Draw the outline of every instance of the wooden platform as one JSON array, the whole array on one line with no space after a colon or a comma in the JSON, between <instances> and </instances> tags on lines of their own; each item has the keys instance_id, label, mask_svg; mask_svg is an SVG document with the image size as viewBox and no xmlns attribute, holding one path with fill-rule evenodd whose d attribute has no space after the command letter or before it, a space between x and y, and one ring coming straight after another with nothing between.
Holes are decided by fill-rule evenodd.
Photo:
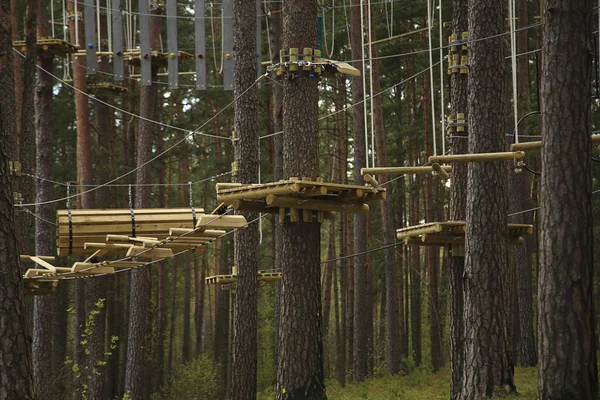
<instances>
[{"instance_id":1,"label":"wooden platform","mask_svg":"<svg viewBox=\"0 0 600 400\"><path fill-rule=\"evenodd\" d=\"M466 222L462 221L450 221L446 222L434 222L403 228L397 230L397 239L403 241L407 245L432 246L464 245L465 241ZM511 245L520 245L524 243L523 236L533 234L533 226L526 224L508 224L508 243Z\"/></svg>"},{"instance_id":2,"label":"wooden platform","mask_svg":"<svg viewBox=\"0 0 600 400\"><path fill-rule=\"evenodd\" d=\"M24 278L23 282L25 295L47 295L54 294L58 287L58 280L54 279L46 279L42 280L40 279L36 279Z\"/></svg>"},{"instance_id":3,"label":"wooden platform","mask_svg":"<svg viewBox=\"0 0 600 400\"><path fill-rule=\"evenodd\" d=\"M37 52L41 54L47 52L62 56L75 53L78 49L78 47L70 43L63 40L50 37L44 38L37 38ZM23 40L19 40L17 41L13 41L13 47L23 53L27 50L26 42Z\"/></svg>"},{"instance_id":4,"label":"wooden platform","mask_svg":"<svg viewBox=\"0 0 600 400\"><path fill-rule=\"evenodd\" d=\"M168 65L168 61L170 57L169 53L154 51L152 51L149 55L153 64L159 67L165 67ZM124 52L124 59L131 65L137 66L140 65L140 62L144 55L142 55L140 49L131 49ZM194 60L194 55L183 51L179 51L177 55L179 62L185 61L189 61Z\"/></svg>"},{"instance_id":5,"label":"wooden platform","mask_svg":"<svg viewBox=\"0 0 600 400\"><path fill-rule=\"evenodd\" d=\"M385 189L372 187L329 183L307 178L292 178L273 183L244 185L240 184L216 184L217 200L221 202L235 210L243 210L275 214L279 215L279 222L297 222L301 220L305 222L322 221L329 218L333 218L335 212L350 213L369 213L369 207L366 203L385 199L386 195Z\"/></svg>"}]
</instances>

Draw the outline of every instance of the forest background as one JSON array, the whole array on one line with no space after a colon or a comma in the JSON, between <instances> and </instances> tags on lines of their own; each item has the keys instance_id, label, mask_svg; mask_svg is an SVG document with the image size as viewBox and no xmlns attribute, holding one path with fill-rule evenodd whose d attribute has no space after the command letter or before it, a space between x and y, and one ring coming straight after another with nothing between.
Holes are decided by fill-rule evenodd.
<instances>
[{"instance_id":1,"label":"forest background","mask_svg":"<svg viewBox=\"0 0 600 400\"><path fill-rule=\"evenodd\" d=\"M368 279L364 303L368 314L364 321L354 321L354 259L353 218L343 215L322 225L321 238L324 363L326 377L342 386L357 379L353 372L353 324L365 324L368 344L366 377L381 377L387 374L385 249L392 248L397 279L400 328L401 373L416 379L430 371L448 374L449 345L447 253L443 250L389 244L384 238L380 205L373 204L367 221ZM203 284L206 276L229 273L233 264L233 240L227 237L214 245L203 255L187 255L150 267L151 291L149 314L152 329L143 360L151 367L144 378L145 395L155 398L203 398L227 398L230 392L232 293ZM207 5L207 91L195 91L193 79L183 78L179 90L169 90L165 79L156 75L157 102L149 114L163 125L150 128L153 155L160 153L201 125L202 129L152 164L151 185L146 193L136 187L133 174L114 185L105 186L71 204L71 208L87 208L86 201L98 208L126 207L142 195L147 207L187 207L191 204L212 211L217 205L214 183L231 181L234 149L230 139L233 128L233 94L223 90L219 64L222 57L221 3ZM140 120L130 114L140 114L140 83L135 79L125 79L126 93L95 92L77 83L77 64L67 68L63 58L51 57L39 61L40 67L55 74L53 78L39 70L35 86L38 143L22 134L14 154L23 164L23 175L16 183L26 203L34 203L38 184L37 200L63 198L68 191L81 190L81 147L78 154L78 116L73 101L83 101L89 104L90 154L84 154L91 174L85 185L98 185L135 168ZM375 141L370 147L378 162L386 159L388 165L424 165L433 153L432 120L437 122L437 135L450 98L445 61L440 64L439 46L446 46L451 31L451 1L442 1L443 21L432 26L434 74L429 73L426 1L383 1L370 3L373 47L372 87L366 87L378 95L373 102L373 130ZM129 273L112 276L61 283L57 294L30 302L27 316L33 334L52 336L50 348L34 348L34 373L38 390L49 398L65 398L66 392L87 398L91 389L86 375L96 366L101 388L92 398L123 398L125 389L130 291ZM319 87L320 177L329 182L354 183L354 148L352 106L359 104L347 76L337 75L322 79ZM518 0L518 82L519 116L529 115L519 127L522 137L534 140L540 135L539 92L541 33L539 1ZM435 177L412 175L386 183L394 228L447 219L448 187ZM518 310L534 310L539 247L536 234L526 240L524 266L511 257L513 353L515 365L535 366L535 313L527 321ZM280 120L276 80L262 79L259 92L260 176L264 183L280 178ZM258 390L269 397L275 381L278 284L260 287L258 313ZM319 40L322 52L334 60L355 60L351 47L351 12L356 0L320 5ZM532 155L519 180L510 179L511 223L521 218L537 227L540 157ZM45 207L22 207L16 216L22 254L35 254L35 225L52 240L55 209L65 209L66 202L55 202ZM263 2L261 60L278 59L281 32L280 1ZM260 270L277 270L273 217L261 218ZM36 2L12 1L14 40L25 38L28 4ZM194 19L179 20L179 50L194 52ZM18 93L33 87L19 55L15 64ZM38 31L48 35L50 2L41 1L37 11ZM87 77L87 85L112 80L110 63L103 57L98 75ZM179 2L179 13L192 17L192 2ZM95 352L86 347L100 331L100 352ZM599 126L598 100L593 100L593 127ZM595 98L599 96L597 67L592 84ZM103 302L88 294L96 290L105 293ZM600 204L594 195L594 218L600 211ZM163 39L167 37L165 24L158 24ZM75 98L80 89L91 97ZM101 26L106 26L106 14L101 14ZM193 65L183 63L181 69L193 69ZM506 110L507 121L512 121L511 110ZM35 365L47 372L35 374ZM432 114L432 79L435 110ZM63 4L54 0L55 10Z\"/></svg>"}]
</instances>

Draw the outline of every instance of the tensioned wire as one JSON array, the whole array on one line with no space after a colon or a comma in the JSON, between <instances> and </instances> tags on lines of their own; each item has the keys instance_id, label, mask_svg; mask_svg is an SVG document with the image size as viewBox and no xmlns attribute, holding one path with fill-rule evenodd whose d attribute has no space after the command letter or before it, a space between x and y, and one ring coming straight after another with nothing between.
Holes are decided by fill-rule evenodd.
<instances>
[{"instance_id":1,"label":"tensioned wire","mask_svg":"<svg viewBox=\"0 0 600 400\"><path fill-rule=\"evenodd\" d=\"M98 185L89 190L69 196L68 198L63 198L36 203L30 203L22 204L23 207L54 203L77 197L96 190L102 187L115 182L149 164L157 159L175 147L187 140L188 136L199 134L214 137L215 135L204 134L199 132L200 130L228 108L235 103L237 99L245 94L251 87L249 87L225 107L194 131L189 131L148 119L144 119L150 122L154 122L165 126L184 131L188 133L185 137L161 153L149 160L145 163L126 173L103 184ZM393 89L402 84L429 70L429 67L417 73L412 76L377 93L374 97ZM319 118L321 120L345 111L354 106L365 102L361 100L352 105L348 106ZM78 90L73 86L64 82L61 79L45 70L38 65L39 69L52 76L57 80L62 82L75 90ZM108 103L104 102L104 104L115 109L119 110L132 116L137 116L136 114L130 113L117 107L113 106ZM261 139L283 133L283 131L263 136L258 139ZM502 33L491 37L478 39L478 41L501 36L507 33ZM256 85L260 79L267 75L265 74L258 78L252 86ZM537 23L521 29L530 28L541 23ZM15 49L20 56L24 58L23 54ZM226 137L217 136L222 140ZM93 98L87 94L88 93L82 92L87 96ZM433 65L440 65L441 61ZM230 137L225 139L231 140ZM94 96L94 99L98 101Z\"/></svg>"}]
</instances>

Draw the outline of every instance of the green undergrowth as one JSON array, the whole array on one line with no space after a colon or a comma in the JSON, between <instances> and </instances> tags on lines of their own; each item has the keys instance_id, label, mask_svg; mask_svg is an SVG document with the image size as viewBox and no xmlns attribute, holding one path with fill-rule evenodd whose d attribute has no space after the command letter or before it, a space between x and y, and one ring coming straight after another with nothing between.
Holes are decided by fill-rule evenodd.
<instances>
[{"instance_id":1,"label":"green undergrowth","mask_svg":"<svg viewBox=\"0 0 600 400\"><path fill-rule=\"evenodd\" d=\"M450 368L446 368L435 374L420 370L414 371L408 375L395 377L387 376L368 380L358 385L350 384L343 388L335 381L328 381L327 391L329 400L357 400L361 399L378 400L398 399L407 400L448 400L450 396ZM515 377L519 400L536 400L537 368L516 368ZM269 400L274 398L273 393L258 397L262 400Z\"/></svg>"}]
</instances>

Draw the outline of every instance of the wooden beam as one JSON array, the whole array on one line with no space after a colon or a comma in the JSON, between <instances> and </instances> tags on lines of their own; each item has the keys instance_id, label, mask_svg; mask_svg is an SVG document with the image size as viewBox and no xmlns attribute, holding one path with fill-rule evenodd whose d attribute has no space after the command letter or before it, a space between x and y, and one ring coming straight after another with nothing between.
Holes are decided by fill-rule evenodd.
<instances>
[{"instance_id":1,"label":"wooden beam","mask_svg":"<svg viewBox=\"0 0 600 400\"><path fill-rule=\"evenodd\" d=\"M114 268L110 266L98 266L98 264L92 263L78 262L74 262L71 272L81 273L93 275L96 274L107 274L114 273Z\"/></svg>"},{"instance_id":2,"label":"wooden beam","mask_svg":"<svg viewBox=\"0 0 600 400\"><path fill-rule=\"evenodd\" d=\"M128 224L130 227L132 222L131 214L126 215L94 215L74 216L70 219L73 226L90 225L107 225ZM135 223L190 223L193 219L193 215L190 208L186 214L168 214L146 215L135 215ZM61 216L57 219L60 226L69 225L69 221L67 216ZM198 214L203 213L199 211Z\"/></svg>"},{"instance_id":3,"label":"wooden beam","mask_svg":"<svg viewBox=\"0 0 600 400\"><path fill-rule=\"evenodd\" d=\"M55 262L55 257L53 256L34 256L37 257L37 258L50 263L53 262ZM33 256L25 255L20 255L20 261L23 262L32 262L30 258Z\"/></svg>"},{"instance_id":4,"label":"wooden beam","mask_svg":"<svg viewBox=\"0 0 600 400\"><path fill-rule=\"evenodd\" d=\"M480 162L484 162L508 160L519 160L524 158L525 153L521 151L514 152L507 152L487 153L467 154L432 156L429 157L429 163L459 163Z\"/></svg>"},{"instance_id":5,"label":"wooden beam","mask_svg":"<svg viewBox=\"0 0 600 400\"><path fill-rule=\"evenodd\" d=\"M232 189L225 191L221 191L217 193L217 200L229 204L234 200L262 199L270 195L286 195L299 193L302 187L296 183L284 183L286 182L273 185L261 185L255 188L251 185Z\"/></svg>"},{"instance_id":6,"label":"wooden beam","mask_svg":"<svg viewBox=\"0 0 600 400\"><path fill-rule=\"evenodd\" d=\"M75 209L71 211L72 217L79 216L110 215L130 215L130 209ZM136 216L165 214L169 215L174 214L190 214L192 209L188 208L152 208L134 209L135 214ZM68 210L57 210L57 216L68 217ZM195 208L197 213L203 212L203 208Z\"/></svg>"},{"instance_id":7,"label":"wooden beam","mask_svg":"<svg viewBox=\"0 0 600 400\"><path fill-rule=\"evenodd\" d=\"M353 213L369 213L369 206L365 204L341 203L330 200L303 199L288 197L269 195L266 200L267 204L272 207L296 209L304 209L316 211L321 211Z\"/></svg>"},{"instance_id":8,"label":"wooden beam","mask_svg":"<svg viewBox=\"0 0 600 400\"><path fill-rule=\"evenodd\" d=\"M447 180L451 177L450 176L446 170L445 171L444 167L437 163L433 163L431 167L432 167L433 171L435 171L442 180Z\"/></svg>"},{"instance_id":9,"label":"wooden beam","mask_svg":"<svg viewBox=\"0 0 600 400\"><path fill-rule=\"evenodd\" d=\"M416 174L427 174L432 172L433 170L432 166L412 166L410 167L387 167L365 168L361 168L361 175L367 174L386 175L393 175ZM443 165L442 169L447 172L452 172L452 166L448 165Z\"/></svg>"},{"instance_id":10,"label":"wooden beam","mask_svg":"<svg viewBox=\"0 0 600 400\"><path fill-rule=\"evenodd\" d=\"M542 148L542 141L534 141L530 142L526 142L516 143L511 144L510 149L512 151L529 151L538 150ZM592 135L591 137L592 145L596 145L600 144L600 135Z\"/></svg>"}]
</instances>

